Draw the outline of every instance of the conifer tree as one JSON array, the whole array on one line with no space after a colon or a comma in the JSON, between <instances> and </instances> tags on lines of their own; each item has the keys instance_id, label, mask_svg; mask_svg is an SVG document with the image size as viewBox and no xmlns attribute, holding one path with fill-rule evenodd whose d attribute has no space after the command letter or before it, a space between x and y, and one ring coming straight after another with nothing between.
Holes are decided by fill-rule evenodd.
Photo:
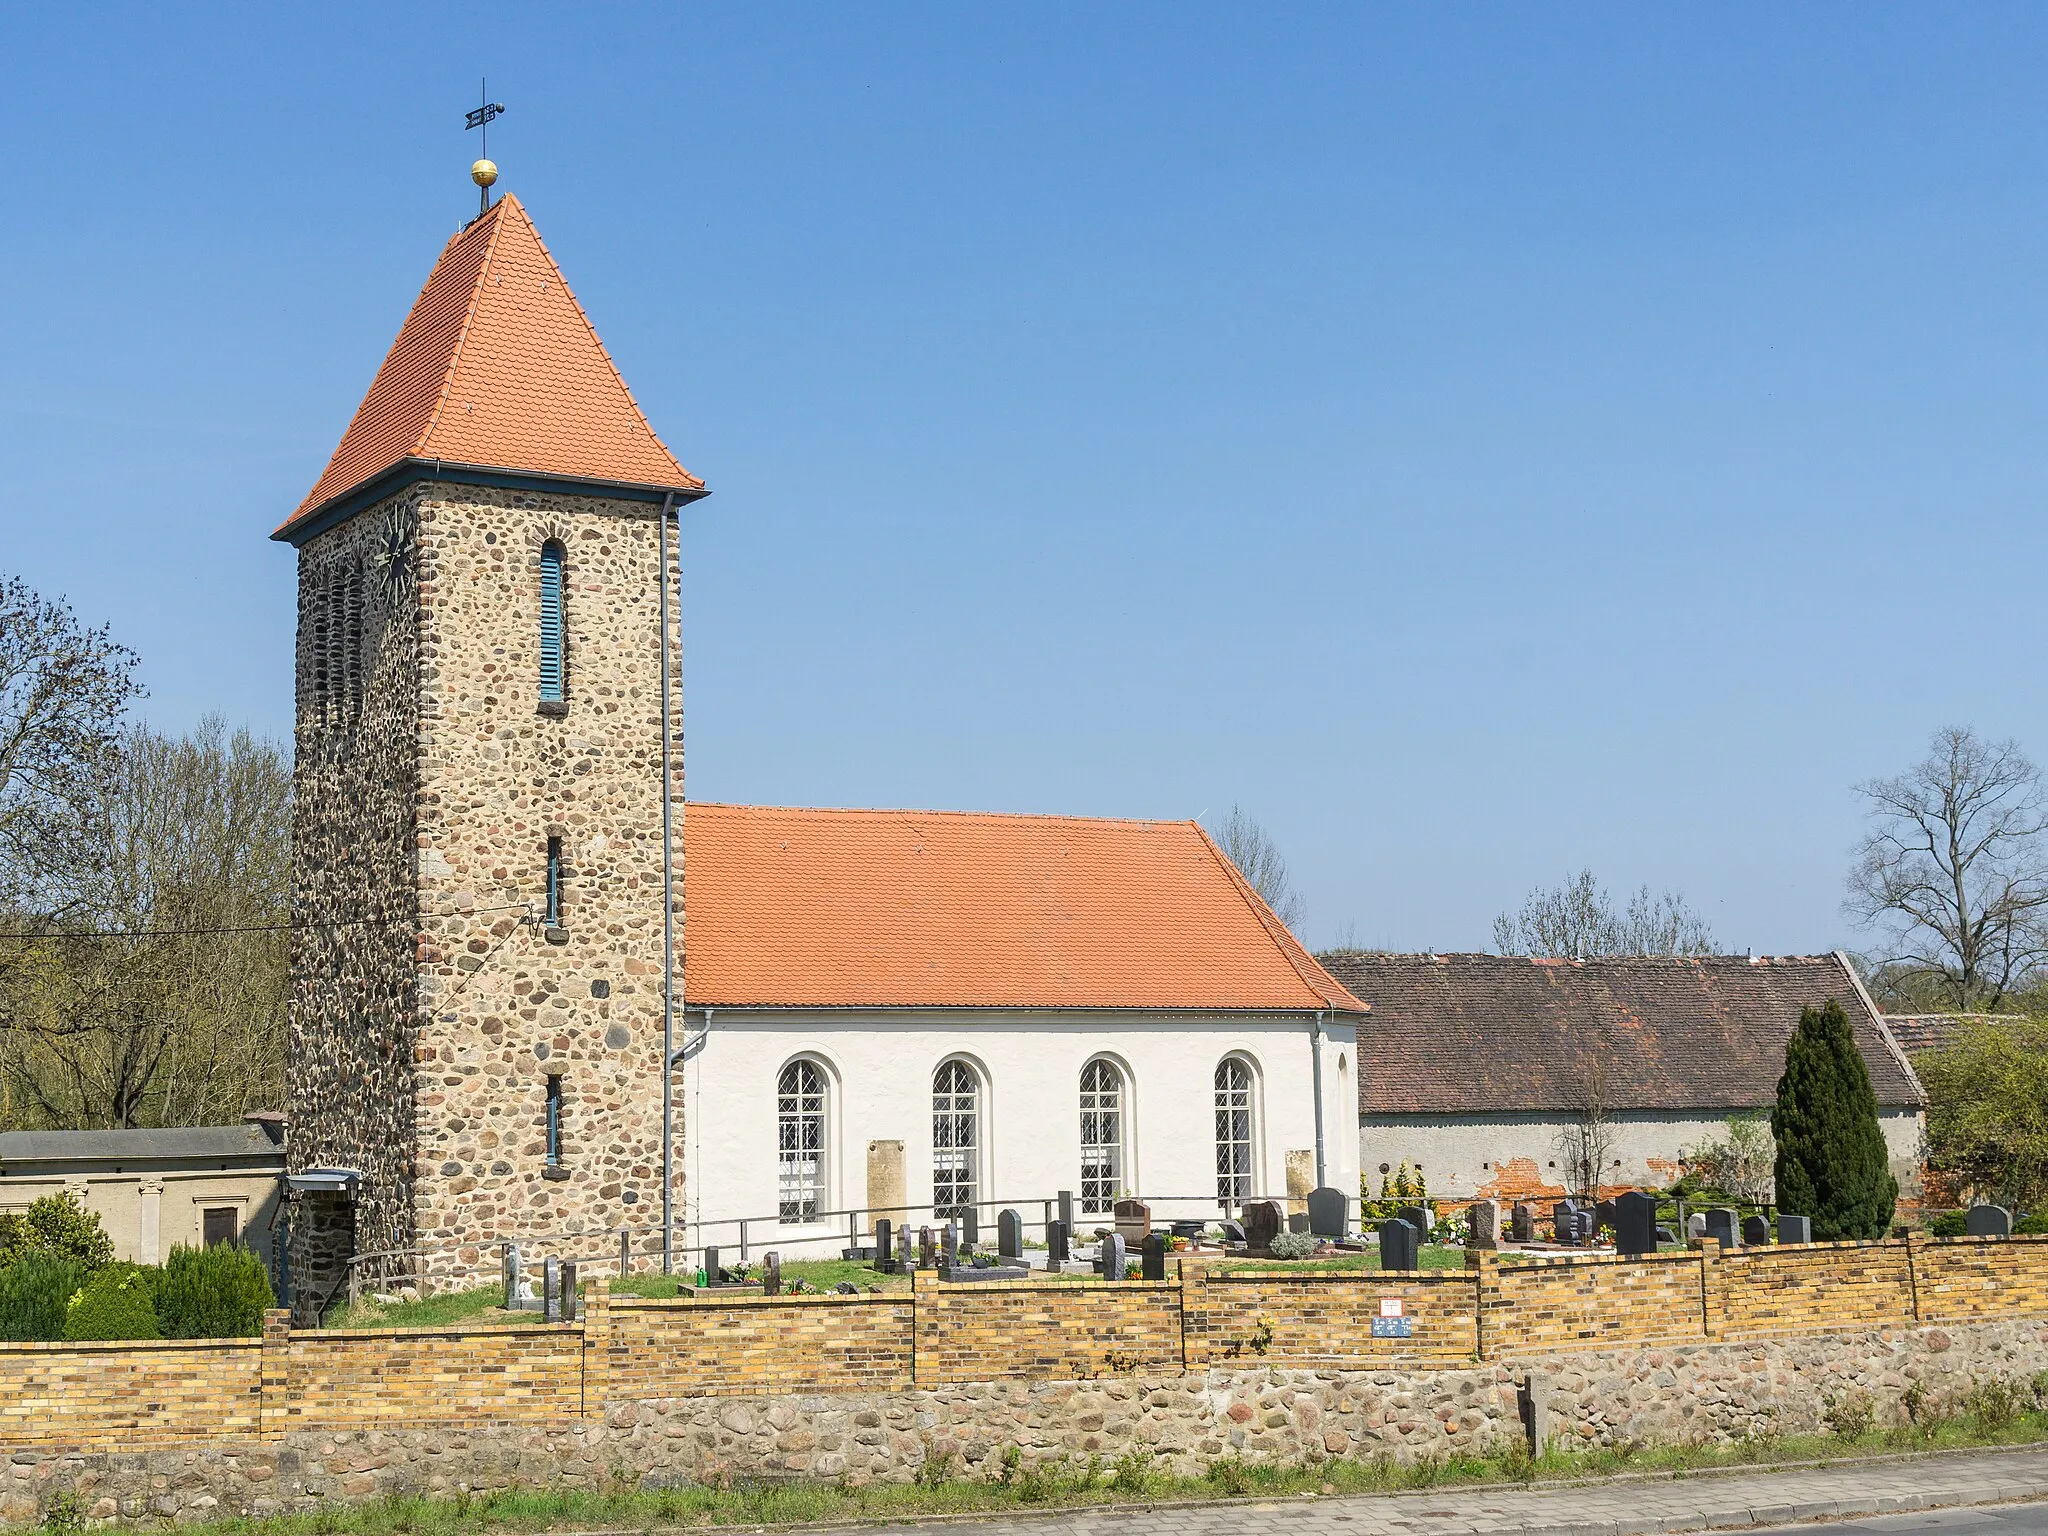
<instances>
[{"instance_id":1,"label":"conifer tree","mask_svg":"<svg viewBox=\"0 0 2048 1536\"><path fill-rule=\"evenodd\" d=\"M1851 1027L1839 1003L1832 998L1821 1008L1806 1008L1787 1047L1785 1071L1779 1082L1771 1123L1777 1147L1776 1170L1777 1204L1782 1211L1810 1216L1815 1241L1883 1238L1891 1223L1898 1187L1890 1171L1873 1088Z\"/></svg>"}]
</instances>

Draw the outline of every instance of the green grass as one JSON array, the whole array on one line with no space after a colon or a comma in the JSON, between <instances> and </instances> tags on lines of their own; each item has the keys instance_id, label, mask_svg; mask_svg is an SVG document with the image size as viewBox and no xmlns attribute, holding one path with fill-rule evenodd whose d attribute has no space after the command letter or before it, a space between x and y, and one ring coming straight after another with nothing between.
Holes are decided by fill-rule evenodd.
<instances>
[{"instance_id":1,"label":"green grass","mask_svg":"<svg viewBox=\"0 0 2048 1536\"><path fill-rule=\"evenodd\" d=\"M507 1311L498 1306L504 1291L496 1284L482 1288L431 1296L418 1301L382 1303L367 1296L351 1310L345 1304L330 1311L322 1325L329 1328L427 1328L454 1325L522 1326L540 1322L538 1311Z\"/></svg>"},{"instance_id":2,"label":"green grass","mask_svg":"<svg viewBox=\"0 0 2048 1536\"><path fill-rule=\"evenodd\" d=\"M1980 1387L1971 1403L1916 1425L1752 1440L1734 1445L1553 1453L1537 1461L1525 1453L1460 1457L1403 1465L1387 1460L1323 1460L1281 1465L1225 1459L1200 1478L1171 1477L1155 1470L1142 1448L1117 1459L1060 1460L1029 1467L1016 1446L976 1463L929 1467L916 1483L855 1486L842 1481L757 1484L738 1482L652 1490L617 1481L610 1489L552 1490L521 1488L437 1498L398 1498L257 1520L229 1517L207 1523L214 1536L465 1536L469 1533L621 1528L762 1526L1182 1499L1363 1494L1479 1484L1532 1484L1631 1473L1670 1474L1807 1461L1838 1462L1887 1453L1989 1447L2037 1442L2048 1436L2048 1413L2017 1406L2040 1397L2025 1386L1988 1392ZM51 1533L65 1528L53 1507Z\"/></svg>"},{"instance_id":3,"label":"green grass","mask_svg":"<svg viewBox=\"0 0 2048 1536\"><path fill-rule=\"evenodd\" d=\"M1288 1273L1378 1270L1381 1266L1377 1248L1362 1252L1346 1253L1335 1257L1295 1260L1245 1259L1210 1266L1219 1272L1263 1272ZM1420 1251L1420 1266L1426 1270L1461 1270L1465 1267L1464 1248L1451 1246L1423 1245Z\"/></svg>"}]
</instances>

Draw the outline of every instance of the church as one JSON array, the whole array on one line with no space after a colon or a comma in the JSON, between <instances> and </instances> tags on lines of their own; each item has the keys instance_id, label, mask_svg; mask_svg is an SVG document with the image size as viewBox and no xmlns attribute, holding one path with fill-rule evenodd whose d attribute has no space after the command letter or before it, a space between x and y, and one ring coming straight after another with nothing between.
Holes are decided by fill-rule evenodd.
<instances>
[{"instance_id":1,"label":"church","mask_svg":"<svg viewBox=\"0 0 2048 1536\"><path fill-rule=\"evenodd\" d=\"M472 1284L495 1272L500 1241L564 1255L627 1251L632 1267L684 1266L707 1243L827 1257L882 1216L915 1223L1072 1196L1083 1215L1135 1194L1164 1215L1214 1218L1253 1198L1358 1189L1358 1031L1367 1010L1309 956L1196 823L1024 815L776 808L688 802L683 790L678 519L709 492L654 433L518 198L504 195L448 241L324 472L273 535L298 553L293 945L288 1063L291 1262L301 1312L332 1291L346 1254L404 1252L434 1286Z\"/></svg>"}]
</instances>

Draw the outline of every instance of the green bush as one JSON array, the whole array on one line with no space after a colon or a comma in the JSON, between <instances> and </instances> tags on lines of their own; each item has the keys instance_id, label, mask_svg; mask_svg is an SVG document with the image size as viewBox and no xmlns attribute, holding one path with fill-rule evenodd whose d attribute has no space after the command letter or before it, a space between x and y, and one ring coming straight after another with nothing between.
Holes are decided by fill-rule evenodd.
<instances>
[{"instance_id":1,"label":"green bush","mask_svg":"<svg viewBox=\"0 0 2048 1536\"><path fill-rule=\"evenodd\" d=\"M1886 1235L1895 1207L1898 1183L1888 1168L1888 1153L1868 1072L1843 1009L1832 997L1822 1008L1805 1008L1787 1046L1785 1071L1780 1080L1770 1126L1776 1141L1776 1192L1781 1210L1811 1217L1813 1239L1820 1241L1879 1239Z\"/></svg>"},{"instance_id":2,"label":"green bush","mask_svg":"<svg viewBox=\"0 0 2048 1536\"><path fill-rule=\"evenodd\" d=\"M0 1270L0 1340L15 1342L51 1342L63 1338L68 1301L86 1283L87 1271L75 1262L38 1253L28 1253Z\"/></svg>"},{"instance_id":3,"label":"green bush","mask_svg":"<svg viewBox=\"0 0 2048 1536\"><path fill-rule=\"evenodd\" d=\"M141 1266L125 1263L110 1263L98 1269L69 1303L62 1336L67 1341L154 1339L162 1337L155 1311L151 1286L152 1274Z\"/></svg>"},{"instance_id":4,"label":"green bush","mask_svg":"<svg viewBox=\"0 0 2048 1536\"><path fill-rule=\"evenodd\" d=\"M155 1313L164 1338L223 1338L261 1335L263 1311L276 1304L267 1272L255 1254L238 1245L220 1244L200 1248L175 1246L154 1289Z\"/></svg>"},{"instance_id":5,"label":"green bush","mask_svg":"<svg viewBox=\"0 0 2048 1536\"><path fill-rule=\"evenodd\" d=\"M2048 1235L2048 1212L2028 1215L2016 1223L2013 1228L2014 1235Z\"/></svg>"},{"instance_id":6,"label":"green bush","mask_svg":"<svg viewBox=\"0 0 2048 1536\"><path fill-rule=\"evenodd\" d=\"M25 1211L0 1214L0 1268L5 1268L24 1255L34 1254L73 1261L90 1272L113 1260L113 1242L101 1226L100 1218L66 1193L48 1195L31 1203Z\"/></svg>"},{"instance_id":7,"label":"green bush","mask_svg":"<svg viewBox=\"0 0 2048 1536\"><path fill-rule=\"evenodd\" d=\"M1930 1235L1937 1237L1960 1237L1966 1235L1967 1225L1965 1214L1959 1211L1938 1213L1929 1224Z\"/></svg>"}]
</instances>

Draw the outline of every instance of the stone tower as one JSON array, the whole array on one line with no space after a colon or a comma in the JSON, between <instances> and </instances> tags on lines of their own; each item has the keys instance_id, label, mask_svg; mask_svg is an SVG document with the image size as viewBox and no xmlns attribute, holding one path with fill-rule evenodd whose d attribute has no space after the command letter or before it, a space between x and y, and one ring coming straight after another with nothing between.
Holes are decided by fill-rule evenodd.
<instances>
[{"instance_id":1,"label":"stone tower","mask_svg":"<svg viewBox=\"0 0 2048 1536\"><path fill-rule=\"evenodd\" d=\"M663 1036L662 599L674 562L665 511L706 493L653 433L518 200L506 196L449 241L323 476L275 536L299 551L293 976L288 1057L291 1170L354 1169L352 1192L294 1197L293 1285L304 1310L336 1283L336 1252L425 1248L429 1277L442 1281L492 1265L499 1237L659 1224L661 1205L661 1061ZM679 687L672 697L675 794L681 796ZM670 679L679 675L679 628L671 604Z\"/></svg>"}]
</instances>

